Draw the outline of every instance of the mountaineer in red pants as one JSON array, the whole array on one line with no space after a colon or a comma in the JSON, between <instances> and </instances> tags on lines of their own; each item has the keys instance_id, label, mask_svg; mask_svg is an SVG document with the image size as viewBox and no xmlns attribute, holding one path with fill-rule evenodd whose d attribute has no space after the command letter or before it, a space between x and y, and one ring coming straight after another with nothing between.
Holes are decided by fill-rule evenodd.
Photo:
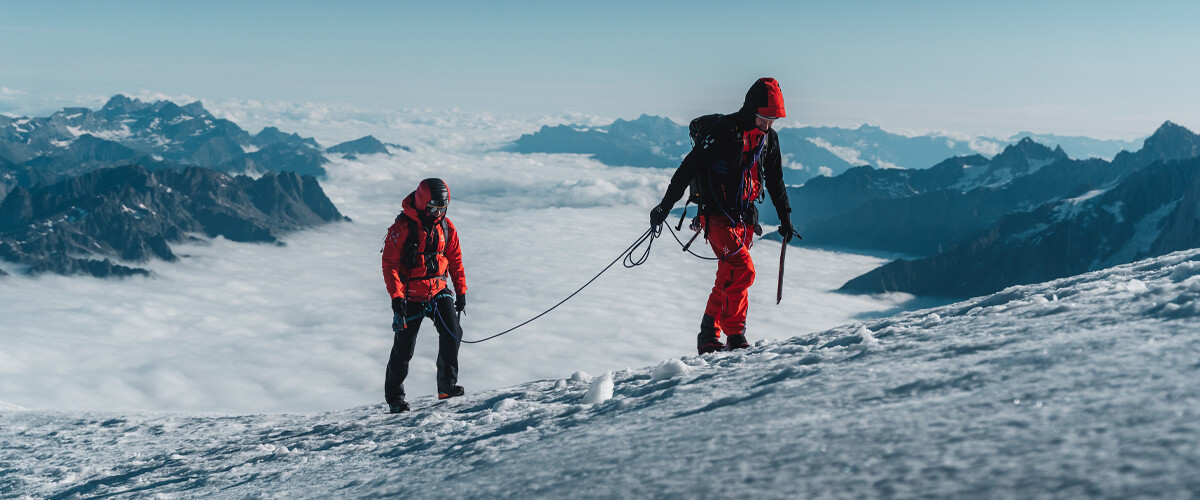
<instances>
[{"instance_id":1,"label":"mountaineer in red pants","mask_svg":"<svg viewBox=\"0 0 1200 500\"><path fill-rule=\"evenodd\" d=\"M692 120L691 131L695 144L676 171L662 200L650 213L651 224L656 227L664 222L671 209L689 186L692 192L690 200L699 204L698 222L702 225L707 240L719 259L716 279L702 319L697 345L700 354L726 349L749 348L745 334L749 287L754 282L755 270L749 252L756 234L761 235L756 204L764 199L764 190L769 193L781 223L779 230L786 245L796 233L790 218L790 209L782 173L781 157L777 134L771 127L775 120L786 116L783 97L777 81L772 78L760 78L751 86L739 111L726 115L708 115ZM721 344L720 337L723 331L728 338L727 344Z\"/></svg>"}]
</instances>

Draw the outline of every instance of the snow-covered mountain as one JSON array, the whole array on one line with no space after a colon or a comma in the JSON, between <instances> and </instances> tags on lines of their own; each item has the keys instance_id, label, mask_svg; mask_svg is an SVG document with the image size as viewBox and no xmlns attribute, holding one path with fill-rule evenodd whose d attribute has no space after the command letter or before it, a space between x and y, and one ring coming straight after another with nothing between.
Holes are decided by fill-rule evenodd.
<instances>
[{"instance_id":1,"label":"snow-covered mountain","mask_svg":"<svg viewBox=\"0 0 1200 500\"><path fill-rule=\"evenodd\" d=\"M267 127L257 134L250 134L231 121L215 117L198 101L182 106L166 100L147 102L117 94L98 110L86 108L66 108L46 117L0 117L0 167L15 174L27 186L46 179L53 174L78 174L98 168L138 163L156 169L184 166L201 166L231 173L282 171L321 176L325 173L323 166L327 161L321 148L315 141Z\"/></svg>"},{"instance_id":2,"label":"snow-covered mountain","mask_svg":"<svg viewBox=\"0 0 1200 500\"><path fill-rule=\"evenodd\" d=\"M806 185L789 189L789 199L796 199L796 220L806 238L818 244L928 255L950 247L992 226L1002 217L1013 212L1031 209L1051 200L1077 196L1095 187L1112 181L1126 171L1101 160L1071 161L1064 153L1025 139L988 160L978 156L954 158L927 170L900 170L863 167L831 179L815 179ZM854 196L840 196L849 190Z\"/></svg>"},{"instance_id":3,"label":"snow-covered mountain","mask_svg":"<svg viewBox=\"0 0 1200 500\"><path fill-rule=\"evenodd\" d=\"M30 275L48 272L106 277L149 273L138 266L151 258L175 260L169 244L192 240L198 235L242 241L275 242L284 232L343 219L313 176L323 176L328 160L317 141L270 126L253 136L231 121L215 117L198 101L182 106L170 101L145 102L118 94L99 109L67 108L41 119L0 116L0 258L21 265ZM345 151L376 152L387 147L370 136L341 146ZM261 175L260 180L228 173Z\"/></svg>"},{"instance_id":4,"label":"snow-covered mountain","mask_svg":"<svg viewBox=\"0 0 1200 500\"><path fill-rule=\"evenodd\" d=\"M884 168L904 168L923 169L954 156L966 156L979 153L981 144L986 144L988 149L997 148L1004 143L986 139L969 140L938 134L930 134L910 136L888 132L879 127L864 124L854 129L835 127L785 127L780 129L782 152L788 152L782 136L786 135L798 137L830 151L854 166L869 165ZM836 175L842 173L838 168L823 172L815 165L814 175Z\"/></svg>"},{"instance_id":5,"label":"snow-covered mountain","mask_svg":"<svg viewBox=\"0 0 1200 500\"><path fill-rule=\"evenodd\" d=\"M886 132L879 128L864 125L854 130L830 127L786 127L777 129L785 165L785 181L797 185L817 176L839 174L855 166L871 163L892 167L925 168L951 156L974 153L966 142L939 136L908 137ZM691 148L687 125L680 125L667 118L643 115L631 121L618 119L608 126L546 125L536 132L522 135L506 149L522 153L566 153L587 154L608 165L675 168Z\"/></svg>"},{"instance_id":6,"label":"snow-covered mountain","mask_svg":"<svg viewBox=\"0 0 1200 500\"><path fill-rule=\"evenodd\" d=\"M1011 214L979 237L941 253L919 260L898 260L848 282L842 289L850 291L903 291L916 294L962 296L983 294L1014 284L1034 282L1077 274L1183 249L1200 247L1200 158L1181 162L1157 163L1133 173L1116 185L1088 192L1078 197L1047 203L1031 211Z\"/></svg>"},{"instance_id":7,"label":"snow-covered mountain","mask_svg":"<svg viewBox=\"0 0 1200 500\"><path fill-rule=\"evenodd\" d=\"M786 166L785 175L789 184L798 185L818 177L838 176L851 168L868 165L888 169L925 169L951 157L969 156L981 153L991 155L1008 145L1016 145L1031 137L1041 143L1066 149L1066 153L1078 158L1100 157L1111 158L1122 149L1132 149L1132 142L1049 135L1038 135L1025 132L1006 139L960 137L943 134L903 135L865 124L854 129L835 127L781 127L777 129ZM619 119L608 125L546 125L536 132L524 134L509 145L506 150L523 153L564 153L587 154L608 165L674 168L690 149L686 126L667 118L643 115L634 120Z\"/></svg>"},{"instance_id":8,"label":"snow-covered mountain","mask_svg":"<svg viewBox=\"0 0 1200 500\"><path fill-rule=\"evenodd\" d=\"M1065 136L1054 134L1040 134L1027 131L1021 131L1000 142L1016 143L1025 138L1029 138L1035 142L1047 145L1053 148L1061 148L1074 158L1084 159L1097 158L1111 160L1118 152L1136 150L1145 138L1130 140L1103 140L1077 136Z\"/></svg>"},{"instance_id":9,"label":"snow-covered mountain","mask_svg":"<svg viewBox=\"0 0 1200 500\"><path fill-rule=\"evenodd\" d=\"M589 375L579 372L440 402L430 397L415 399L413 412L389 416L379 404L317 414L216 415L148 412L27 411L0 404L0 496L54 498L128 496L244 497L567 498L663 497L842 498L984 497L989 498L1190 498L1200 494L1195 468L1200 461L1200 357L1200 250L1190 250L1043 284L1021 286L962 302L758 344L746 351L666 359L656 365Z\"/></svg>"},{"instance_id":10,"label":"snow-covered mountain","mask_svg":"<svg viewBox=\"0 0 1200 500\"><path fill-rule=\"evenodd\" d=\"M950 203L934 204L923 211L915 211L923 197L895 200L889 207L868 216L860 208L838 218L814 223L814 240L831 231L848 231L844 227L854 219L883 230L865 233L856 240L864 245L883 243L928 257L915 260L898 260L848 282L842 290L861 292L900 291L920 294L965 297L993 292L1009 285L1045 281L1180 250L1200 246L1200 158L1200 137L1167 121L1136 153L1121 152L1112 163L1100 160L1070 161L1062 157L1039 160L1048 149L1023 139L1026 151L1042 147L1042 154L1021 153L1020 162L1009 158L1012 147L993 160L981 173L970 182L984 186L967 192L950 191ZM881 236L890 234L898 243L891 243ZM1010 180L992 187L995 178ZM957 232L938 232L947 227Z\"/></svg>"}]
</instances>

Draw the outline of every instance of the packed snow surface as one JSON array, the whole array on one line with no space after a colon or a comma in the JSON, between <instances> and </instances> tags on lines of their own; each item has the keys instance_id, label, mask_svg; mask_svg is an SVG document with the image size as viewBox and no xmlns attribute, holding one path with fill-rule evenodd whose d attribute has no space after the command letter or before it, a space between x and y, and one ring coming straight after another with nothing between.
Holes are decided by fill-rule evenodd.
<instances>
[{"instance_id":1,"label":"packed snow surface","mask_svg":"<svg viewBox=\"0 0 1200 500\"><path fill-rule=\"evenodd\" d=\"M1200 250L1191 250L1044 284L1020 286L960 303L859 322L776 341L759 341L750 350L668 358L653 366L609 372L593 378L582 371L440 402L429 396L413 399L413 412L390 416L381 404L316 414L209 415L180 413L14 410L0 413L0 495L58 498L107 496L236 498L315 497L491 498L496 497L597 498L625 497L748 498L983 497L987 498L1196 497L1200 491L1200 331Z\"/></svg>"}]
</instances>

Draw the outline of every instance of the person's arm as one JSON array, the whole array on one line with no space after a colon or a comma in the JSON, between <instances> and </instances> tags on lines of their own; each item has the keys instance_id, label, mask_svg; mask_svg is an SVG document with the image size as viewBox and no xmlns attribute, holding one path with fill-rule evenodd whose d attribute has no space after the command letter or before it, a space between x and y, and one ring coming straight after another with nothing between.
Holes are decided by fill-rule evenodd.
<instances>
[{"instance_id":1,"label":"person's arm","mask_svg":"<svg viewBox=\"0 0 1200 500\"><path fill-rule=\"evenodd\" d=\"M443 254L446 258L448 262L448 270L455 289L456 294L461 295L465 294L467 287L465 277L465 270L463 264L460 244L457 231L453 223L447 218L448 233L446 236L446 245Z\"/></svg>"},{"instance_id":2,"label":"person's arm","mask_svg":"<svg viewBox=\"0 0 1200 500\"><path fill-rule=\"evenodd\" d=\"M685 157L673 175L670 183L660 203L651 210L651 222L653 226L662 222L678 200L683 197L685 191L693 179L712 163L712 157L715 153L714 148L716 141L715 132L718 128L719 124L714 124L708 135L695 144L690 152Z\"/></svg>"},{"instance_id":3,"label":"person's arm","mask_svg":"<svg viewBox=\"0 0 1200 500\"><path fill-rule=\"evenodd\" d=\"M763 168L766 186L780 220L790 220L791 209L783 176L781 155L777 135L774 130L771 130L769 136L770 143L764 161Z\"/></svg>"},{"instance_id":4,"label":"person's arm","mask_svg":"<svg viewBox=\"0 0 1200 500\"><path fill-rule=\"evenodd\" d=\"M770 195L780 221L779 231L785 244L791 241L794 236L800 236L795 229L790 217L791 210L785 183L783 179L781 153L778 144L777 134L772 129L769 134L770 146L763 165L766 187Z\"/></svg>"},{"instance_id":5,"label":"person's arm","mask_svg":"<svg viewBox=\"0 0 1200 500\"><path fill-rule=\"evenodd\" d=\"M384 281L390 296L393 299L406 297L406 293L402 265L402 249L407 237L407 224L394 224L385 239L382 257L382 269Z\"/></svg>"},{"instance_id":6,"label":"person's arm","mask_svg":"<svg viewBox=\"0 0 1200 500\"><path fill-rule=\"evenodd\" d=\"M677 201L682 198L687 187L695 176L699 169L699 165L704 163L701 158L708 154L697 146L686 156L673 175L671 181L659 206L668 211L672 208Z\"/></svg>"}]
</instances>

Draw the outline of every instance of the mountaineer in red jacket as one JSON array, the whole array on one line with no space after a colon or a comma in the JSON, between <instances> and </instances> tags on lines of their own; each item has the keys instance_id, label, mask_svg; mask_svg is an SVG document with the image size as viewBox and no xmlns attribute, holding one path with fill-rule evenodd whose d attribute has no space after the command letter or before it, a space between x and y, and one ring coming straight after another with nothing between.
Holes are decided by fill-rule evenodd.
<instances>
[{"instance_id":1,"label":"mountaineer in red jacket","mask_svg":"<svg viewBox=\"0 0 1200 500\"><path fill-rule=\"evenodd\" d=\"M416 190L403 199L402 211L388 231L383 250L382 269L393 312L394 343L388 363L385 381L385 398L391 413L397 413L409 410L403 385L415 347L416 337L424 317L430 318L439 334L439 349L437 359L437 386L439 399L461 396L466 392L458 384L458 352L462 335L457 314L465 309L467 288L457 230L446 216L450 194L444 181L433 178L421 181ZM447 280L453 281L454 294L448 289Z\"/></svg>"},{"instance_id":2,"label":"mountaineer in red jacket","mask_svg":"<svg viewBox=\"0 0 1200 500\"><path fill-rule=\"evenodd\" d=\"M755 234L761 234L756 203L764 199L764 188L769 193L781 223L779 230L785 245L797 234L790 219L790 208L782 173L781 157L777 134L771 127L775 120L786 116L783 97L777 81L772 78L761 78L752 85L740 110L733 114L701 116L692 122L693 131L700 127L694 147L678 167L662 200L650 213L651 224L656 227L663 223L672 207L683 195L685 188L691 186L694 197L698 196L699 212L697 222L702 225L707 240L719 259L715 284L710 294L700 328L697 345L700 354L726 349L737 349L750 347L745 335L749 288L755 278L755 269L749 253ZM727 345L719 342L722 331L729 337Z\"/></svg>"}]
</instances>

